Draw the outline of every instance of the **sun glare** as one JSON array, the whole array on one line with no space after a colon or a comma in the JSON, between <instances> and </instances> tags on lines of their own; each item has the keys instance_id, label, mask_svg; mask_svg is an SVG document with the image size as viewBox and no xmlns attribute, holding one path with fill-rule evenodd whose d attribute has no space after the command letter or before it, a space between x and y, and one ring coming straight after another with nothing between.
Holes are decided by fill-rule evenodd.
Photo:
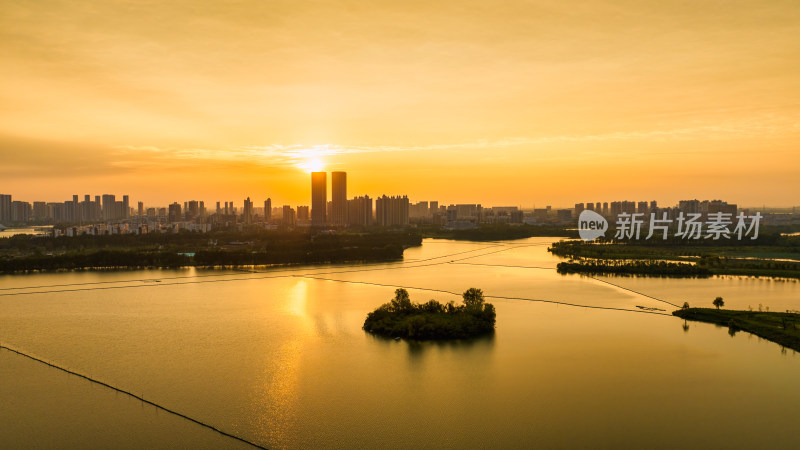
<instances>
[{"instance_id":1,"label":"sun glare","mask_svg":"<svg viewBox=\"0 0 800 450\"><path fill-rule=\"evenodd\" d=\"M308 172L316 172L323 171L325 166L323 161L318 158L310 158L301 163L298 167Z\"/></svg>"}]
</instances>

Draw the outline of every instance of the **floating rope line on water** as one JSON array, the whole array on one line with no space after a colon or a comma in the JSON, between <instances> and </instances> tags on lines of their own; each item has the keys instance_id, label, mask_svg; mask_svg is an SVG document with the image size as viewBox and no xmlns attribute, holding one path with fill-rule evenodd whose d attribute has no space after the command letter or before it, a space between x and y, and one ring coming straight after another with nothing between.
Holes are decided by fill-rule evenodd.
<instances>
[{"instance_id":1,"label":"floating rope line on water","mask_svg":"<svg viewBox=\"0 0 800 450\"><path fill-rule=\"evenodd\" d=\"M479 263L457 262L452 262L452 264L462 265L481 266L497 267L508 268L523 268L534 269L553 270L557 269L553 267L537 266L531 266L511 265L493 264Z\"/></svg>"},{"instance_id":2,"label":"floating rope line on water","mask_svg":"<svg viewBox=\"0 0 800 450\"><path fill-rule=\"evenodd\" d=\"M149 287L239 281L274 278L299 277L325 279L314 275L323 275L417 268L448 264L517 268L526 268L556 270L555 268L528 266L470 263L457 262L479 257L525 247L548 245L550 244L523 244L525 245L507 246L499 250L447 261L440 261L427 264L419 264L419 262L431 261L458 255L497 247L497 245L485 247L478 249L437 256L421 260L416 260L412 263L381 263L376 265L381 266L392 264L388 267L376 267L347 270L324 271L328 268L319 268L314 272L308 272L301 274L271 275L277 272L295 272L303 268L291 268L277 269L265 272L251 271L238 274L218 274L164 278L173 280L178 279L230 276L248 276L243 278L207 280L198 280L181 282L114 286L98 286L87 288L65 289L37 291L0 293L0 296L8 296L85 291L138 288ZM587 275L582 275L596 281L604 283L668 304L677 308L677 304L594 277ZM554 303L587 308L612 309L635 312L646 312L621 308L600 307L537 299L515 298L511 299ZM145 279L71 284L67 285L50 285L46 287L92 285L104 283L115 283L120 284L147 281L156 281L152 278ZM415 289L452 293L447 291L425 288L409 287ZM33 289L38 287L21 287L12 289ZM381 285L377 283L359 282L357 283ZM264 274L267 276L251 276L255 274ZM392 287L403 287L405 286L384 285ZM351 282L331 279L331 281Z\"/></svg>"},{"instance_id":3,"label":"floating rope line on water","mask_svg":"<svg viewBox=\"0 0 800 450\"><path fill-rule=\"evenodd\" d=\"M485 294L485 298L490 298L547 303L561 305L584 308L619 311L648 314L660 315L672 317L672 315L667 313L661 312L611 307L597 306L577 304L566 302L551 300L516 297L502 296ZM427 291L444 293L458 296L463 295L456 292L446 290L431 288L397 285L358 281L344 280L304 275L292 275L292 277L303 278L344 283L370 285L375 286L400 288Z\"/></svg>"},{"instance_id":4,"label":"floating rope line on water","mask_svg":"<svg viewBox=\"0 0 800 450\"><path fill-rule=\"evenodd\" d=\"M53 290L21 292L0 293L0 296L14 296L38 294L55 293L76 292L102 290L124 289L143 288L149 288L161 286L170 286L196 284L211 283L230 282L247 280L269 278L278 278L287 277L291 275L276 275L265 277L254 277L230 279L204 280L191 281L168 283L150 284L115 286L105 286L84 288Z\"/></svg>"},{"instance_id":5,"label":"floating rope line on water","mask_svg":"<svg viewBox=\"0 0 800 450\"><path fill-rule=\"evenodd\" d=\"M123 289L141 288L167 286L212 283L216 283L278 278L284 278L298 276L293 274L277 275L255 276L251 273L242 275L252 275L246 278L203 280L153 284L145 284L114 286L99 286L83 288L34 291L0 293L0 297L5 296L14 296L38 294L74 292L102 290ZM426 264L410 265L399 265L391 267L387 267L324 272L312 272L299 275L323 275L345 273L352 273L372 271L407 269L413 268L434 266L447 264L448 260ZM254 272L258 274L269 274L273 272Z\"/></svg>"},{"instance_id":6,"label":"floating rope line on water","mask_svg":"<svg viewBox=\"0 0 800 450\"><path fill-rule=\"evenodd\" d=\"M110 281L85 282L79 283L55 284L31 286L10 287L6 288L0 288L0 291L13 290L38 289L42 288L57 287L80 286L106 284L128 283L141 282L154 282L157 280L169 280L193 278L215 277L230 276L240 276L250 274L251 272L245 273L234 273L218 274L196 275L192 275L173 277L147 278L141 279L134 279Z\"/></svg>"},{"instance_id":7,"label":"floating rope line on water","mask_svg":"<svg viewBox=\"0 0 800 450\"><path fill-rule=\"evenodd\" d=\"M677 308L680 306L673 303L642 292L631 289L590 275L580 274L581 275L599 282L611 285L621 289L626 290L651 299L668 304ZM451 262L454 264L498 267L519 268L524 268L548 270L557 270L557 268L550 267L534 266L507 265L493 264L468 263Z\"/></svg>"},{"instance_id":8,"label":"floating rope line on water","mask_svg":"<svg viewBox=\"0 0 800 450\"><path fill-rule=\"evenodd\" d=\"M659 301L668 304L677 308L679 308L679 305L670 302L641 292L631 289L612 283L608 281L597 278L590 275L583 275L600 282L605 283L619 288L625 290Z\"/></svg>"},{"instance_id":9,"label":"floating rope line on water","mask_svg":"<svg viewBox=\"0 0 800 450\"><path fill-rule=\"evenodd\" d=\"M548 245L550 244L544 244L538 243L540 244L527 244L509 247L494 251L478 255L477 255L456 259L449 262L468 260L466 259L473 259L478 257L485 256L506 251L520 248L540 246Z\"/></svg>"},{"instance_id":10,"label":"floating rope line on water","mask_svg":"<svg viewBox=\"0 0 800 450\"><path fill-rule=\"evenodd\" d=\"M209 280L201 280L169 283L110 286L99 286L84 288L0 293L0 296L11 296L52 293L135 288L221 282L241 281L258 279L290 277L295 275L270 275L277 272L297 272L303 268L285 268L261 272L256 271L237 274L219 274L179 277L163 278L167 280L195 278L230 276L234 277L251 275L245 278ZM387 267L374 267L349 270L343 270L325 271L330 268L317 268L315 272L307 272L303 275L326 275L330 274L402 269L424 267L447 264L452 261L441 261L428 264L417 264L421 262L435 260L489 248L495 248L496 245L479 249L438 256L416 261L408 264L402 262L380 263L374 265L379 266L391 265ZM122 284L157 280L152 278L145 279L112 281L106 282L77 283L64 285L46 285L41 287L97 285L102 283L115 284ZM521 247L529 246L527 245L507 247L501 250L488 253L489 254ZM38 288L36 287L20 287L15 289L20 290ZM254 274L267 274L263 277L251 276Z\"/></svg>"},{"instance_id":11,"label":"floating rope line on water","mask_svg":"<svg viewBox=\"0 0 800 450\"><path fill-rule=\"evenodd\" d=\"M269 274L277 272L293 272L303 270L303 266L296 266L294 267L281 267L266 271L259 271L234 268L230 270L238 270L243 273L208 274L202 275L192 275L172 277L149 278L109 281L105 281L74 283L27 286L0 288L0 291L15 290L37 289L55 287L83 286L107 284L117 284L143 282L152 282L164 280L170 280L229 276L234 277L255 274ZM432 257L419 260L400 261L396 261L380 263L369 263L370 266L379 266L405 264L413 264L452 256L497 247L496 245L476 249ZM320 267L312 270L331 270L327 267ZM42 291L38 293L61 292L59 291ZM355 269L356 271L361 270L376 270L374 269Z\"/></svg>"},{"instance_id":12,"label":"floating rope line on water","mask_svg":"<svg viewBox=\"0 0 800 450\"><path fill-rule=\"evenodd\" d=\"M0 349L4 349L37 362L87 380L91 382L105 387L120 393L124 394L148 404L156 408L177 416L214 431L221 435L231 438L260 449L267 449L265 447L246 439L228 432L222 430L212 425L203 422L149 400L144 399L143 397L80 373L74 371L44 360L2 344L0 344Z\"/></svg>"},{"instance_id":13,"label":"floating rope line on water","mask_svg":"<svg viewBox=\"0 0 800 450\"><path fill-rule=\"evenodd\" d=\"M302 269L295 268L278 269L266 272L250 272L239 274L220 274L219 276L251 275L245 278L205 280L152 284L114 286L104 286L85 288L19 292L0 293L0 296L8 296L102 290L121 289L208 283L241 281L261 279L294 277L313 278L334 281L367 284L392 287L403 287L405 286L383 285L376 283L347 281L322 278L314 275L325 275L374 271L408 269L449 264L475 265L501 267L520 268L529 268L557 270L553 268L526 266L501 265L457 262L478 257L524 247L540 246L548 244L524 244L526 245L509 246L494 251L459 259L435 262L427 264L417 264L423 261L429 261L496 247L492 246L479 249L438 256L422 260L418 260L411 264L397 263L383 263L377 265L395 264L389 267L376 267L359 269L331 271L325 272L326 268L319 268L317 272L308 272L301 274L271 275L276 272L294 272ZM521 298L508 298L510 299L543 302L588 308L615 310L656 314L660 313L617 308L582 305L548 300ZM586 277L662 302L678 307L673 303L602 280L587 275ZM427 288L407 287L413 289L435 291L457 295L461 295L447 291ZM217 275L174 277L170 279L197 278ZM118 281L112 283L129 283L143 280L133 280L131 281ZM254 274L266 274L266 276L251 276Z\"/></svg>"}]
</instances>

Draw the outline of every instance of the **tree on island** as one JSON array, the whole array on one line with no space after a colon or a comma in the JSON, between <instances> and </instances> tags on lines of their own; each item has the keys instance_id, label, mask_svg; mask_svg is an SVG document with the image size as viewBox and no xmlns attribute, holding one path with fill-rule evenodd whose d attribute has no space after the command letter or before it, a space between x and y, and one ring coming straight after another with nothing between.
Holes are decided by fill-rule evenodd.
<instances>
[{"instance_id":1,"label":"tree on island","mask_svg":"<svg viewBox=\"0 0 800 450\"><path fill-rule=\"evenodd\" d=\"M410 311L412 308L412 304L410 300L410 297L406 289L400 288L395 290L395 297L391 301L391 305L394 310L399 311Z\"/></svg>"},{"instance_id":2,"label":"tree on island","mask_svg":"<svg viewBox=\"0 0 800 450\"><path fill-rule=\"evenodd\" d=\"M713 300L712 304L718 309L720 309L720 307L724 306L724 302L722 297L717 297Z\"/></svg>"},{"instance_id":3,"label":"tree on island","mask_svg":"<svg viewBox=\"0 0 800 450\"><path fill-rule=\"evenodd\" d=\"M464 304L467 308L472 309L482 309L484 302L484 298L483 293L481 289L474 288L470 288L462 294Z\"/></svg>"}]
</instances>

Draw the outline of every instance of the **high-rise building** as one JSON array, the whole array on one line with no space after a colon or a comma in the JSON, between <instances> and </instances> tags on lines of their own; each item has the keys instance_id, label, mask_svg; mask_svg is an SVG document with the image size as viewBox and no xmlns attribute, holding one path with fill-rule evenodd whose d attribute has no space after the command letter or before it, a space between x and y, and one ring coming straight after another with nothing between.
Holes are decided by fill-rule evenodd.
<instances>
[{"instance_id":1,"label":"high-rise building","mask_svg":"<svg viewBox=\"0 0 800 450\"><path fill-rule=\"evenodd\" d=\"M362 226L368 226L373 224L373 200L368 196L364 196L362 197L356 197L348 201L348 221L349 225Z\"/></svg>"},{"instance_id":2,"label":"high-rise building","mask_svg":"<svg viewBox=\"0 0 800 450\"><path fill-rule=\"evenodd\" d=\"M51 202L47 204L48 211L47 216L51 219L56 223L65 222L65 209L63 203Z\"/></svg>"},{"instance_id":3,"label":"high-rise building","mask_svg":"<svg viewBox=\"0 0 800 450\"><path fill-rule=\"evenodd\" d=\"M380 226L407 226L409 223L409 201L407 196L399 197L387 197L385 195L376 199L376 223Z\"/></svg>"},{"instance_id":4,"label":"high-rise building","mask_svg":"<svg viewBox=\"0 0 800 450\"><path fill-rule=\"evenodd\" d=\"M272 217L272 205L271 198L267 198L264 202L264 222L268 222L271 221Z\"/></svg>"},{"instance_id":5,"label":"high-rise building","mask_svg":"<svg viewBox=\"0 0 800 450\"><path fill-rule=\"evenodd\" d=\"M181 205L176 202L169 205L169 211L168 216L170 222L178 222L182 220L181 211Z\"/></svg>"},{"instance_id":6,"label":"high-rise building","mask_svg":"<svg viewBox=\"0 0 800 450\"><path fill-rule=\"evenodd\" d=\"M200 201L192 200L184 203L186 210L185 212L187 216L187 218L192 219L196 218L200 216Z\"/></svg>"},{"instance_id":7,"label":"high-rise building","mask_svg":"<svg viewBox=\"0 0 800 450\"><path fill-rule=\"evenodd\" d=\"M84 195L84 201L80 205L81 216L81 220L85 222L90 222L96 220L95 211L96 211L90 195Z\"/></svg>"},{"instance_id":8,"label":"high-rise building","mask_svg":"<svg viewBox=\"0 0 800 450\"><path fill-rule=\"evenodd\" d=\"M139 201L137 206L138 206L137 210L138 208L137 214L139 217L143 217L145 212L144 205L142 201Z\"/></svg>"},{"instance_id":9,"label":"high-rise building","mask_svg":"<svg viewBox=\"0 0 800 450\"><path fill-rule=\"evenodd\" d=\"M130 217L130 209L129 196L127 195L123 195L122 215L120 218L122 219L126 219Z\"/></svg>"},{"instance_id":10,"label":"high-rise building","mask_svg":"<svg viewBox=\"0 0 800 450\"><path fill-rule=\"evenodd\" d=\"M102 218L106 221L116 219L115 214L115 195L109 194L104 194L102 197Z\"/></svg>"},{"instance_id":11,"label":"high-rise building","mask_svg":"<svg viewBox=\"0 0 800 450\"><path fill-rule=\"evenodd\" d=\"M558 222L563 224L572 222L572 217L573 211L569 209L559 209L556 213Z\"/></svg>"},{"instance_id":12,"label":"high-rise building","mask_svg":"<svg viewBox=\"0 0 800 450\"><path fill-rule=\"evenodd\" d=\"M251 224L253 221L253 203L248 196L244 201L243 218L243 222L246 224Z\"/></svg>"},{"instance_id":13,"label":"high-rise building","mask_svg":"<svg viewBox=\"0 0 800 450\"><path fill-rule=\"evenodd\" d=\"M295 211L288 205L283 205L282 223L285 225L295 225Z\"/></svg>"},{"instance_id":14,"label":"high-rise building","mask_svg":"<svg viewBox=\"0 0 800 450\"><path fill-rule=\"evenodd\" d=\"M311 226L324 226L327 221L326 217L327 199L327 177L325 172L311 172L312 184Z\"/></svg>"},{"instance_id":15,"label":"high-rise building","mask_svg":"<svg viewBox=\"0 0 800 450\"><path fill-rule=\"evenodd\" d=\"M32 215L32 206L30 203L22 201L13 201L11 209L12 209L11 220L13 222L22 223L27 222Z\"/></svg>"},{"instance_id":16,"label":"high-rise building","mask_svg":"<svg viewBox=\"0 0 800 450\"><path fill-rule=\"evenodd\" d=\"M680 200L678 208L682 212L687 214L692 213L700 213L700 201L695 199L696 200Z\"/></svg>"},{"instance_id":17,"label":"high-rise building","mask_svg":"<svg viewBox=\"0 0 800 450\"><path fill-rule=\"evenodd\" d=\"M12 196L7 194L0 194L0 223L6 222L10 222L11 218L12 202Z\"/></svg>"},{"instance_id":18,"label":"high-rise building","mask_svg":"<svg viewBox=\"0 0 800 450\"><path fill-rule=\"evenodd\" d=\"M343 226L347 225L347 203L346 180L346 172L338 171L332 173L332 199L330 223L336 226Z\"/></svg>"},{"instance_id":19,"label":"high-rise building","mask_svg":"<svg viewBox=\"0 0 800 450\"><path fill-rule=\"evenodd\" d=\"M429 203L428 201L422 201L415 204L409 206L409 214L410 218L425 218L430 216Z\"/></svg>"},{"instance_id":20,"label":"high-rise building","mask_svg":"<svg viewBox=\"0 0 800 450\"><path fill-rule=\"evenodd\" d=\"M296 217L298 221L308 221L310 218L310 210L309 206L298 206L296 212L297 212Z\"/></svg>"},{"instance_id":21,"label":"high-rise building","mask_svg":"<svg viewBox=\"0 0 800 450\"><path fill-rule=\"evenodd\" d=\"M78 195L72 195L72 201L65 202L67 203L68 221L71 222L77 222L81 220L81 216L79 208L80 204L79 205Z\"/></svg>"},{"instance_id":22,"label":"high-rise building","mask_svg":"<svg viewBox=\"0 0 800 450\"><path fill-rule=\"evenodd\" d=\"M45 202L39 202L35 201L33 204L33 216L35 220L40 221L47 219L47 206Z\"/></svg>"}]
</instances>

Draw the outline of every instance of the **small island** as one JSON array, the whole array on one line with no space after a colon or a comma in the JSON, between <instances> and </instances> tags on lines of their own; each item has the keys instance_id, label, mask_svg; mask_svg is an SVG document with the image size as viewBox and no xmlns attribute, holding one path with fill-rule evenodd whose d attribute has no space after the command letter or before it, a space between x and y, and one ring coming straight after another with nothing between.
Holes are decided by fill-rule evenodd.
<instances>
[{"instance_id":1,"label":"small island","mask_svg":"<svg viewBox=\"0 0 800 450\"><path fill-rule=\"evenodd\" d=\"M388 303L382 305L367 315L363 328L367 332L386 337L427 340L464 339L493 333L495 328L495 310L493 304L485 303L483 293L480 289L471 288L463 293L463 305L455 305L453 301L443 304L433 299L423 304L412 303L406 289L396 289L394 298Z\"/></svg>"}]
</instances>

